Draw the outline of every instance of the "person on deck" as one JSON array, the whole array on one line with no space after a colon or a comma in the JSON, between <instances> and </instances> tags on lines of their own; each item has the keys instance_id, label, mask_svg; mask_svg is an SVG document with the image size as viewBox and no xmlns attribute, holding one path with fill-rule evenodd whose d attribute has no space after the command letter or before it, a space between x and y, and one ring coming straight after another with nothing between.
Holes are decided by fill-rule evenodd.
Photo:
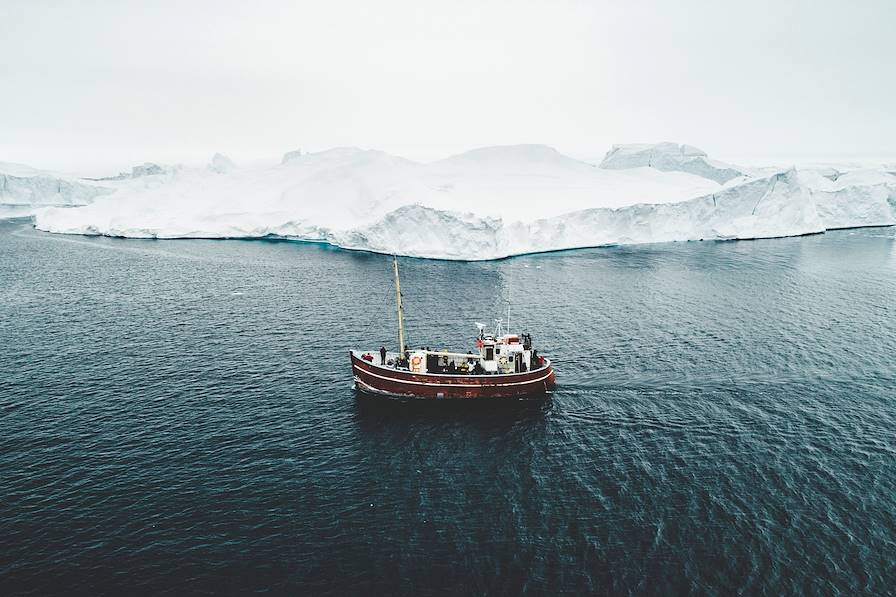
<instances>
[{"instance_id":1,"label":"person on deck","mask_svg":"<svg viewBox=\"0 0 896 597\"><path fill-rule=\"evenodd\" d=\"M381 360L381 365L385 365L386 363L386 356L387 352L386 347L382 346L379 352L380 352Z\"/></svg>"}]
</instances>

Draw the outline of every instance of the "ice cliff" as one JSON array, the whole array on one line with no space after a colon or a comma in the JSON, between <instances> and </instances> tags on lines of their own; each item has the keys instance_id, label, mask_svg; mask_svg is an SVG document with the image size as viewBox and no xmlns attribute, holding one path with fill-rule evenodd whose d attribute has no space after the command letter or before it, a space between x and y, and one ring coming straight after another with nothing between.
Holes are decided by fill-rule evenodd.
<instances>
[{"instance_id":1,"label":"ice cliff","mask_svg":"<svg viewBox=\"0 0 896 597\"><path fill-rule=\"evenodd\" d=\"M418 163L375 150L340 148L314 153L289 152L279 164L261 168L240 168L219 154L207 168L184 168L120 182L112 194L75 209L49 208L37 210L36 227L50 232L148 238L282 238L328 242L339 247L432 258L480 260L533 252L613 244L715 239L739 239L802 235L834 228L896 224L896 176L884 170L763 169L750 171L711 160L697 148L668 144L649 146L616 146L599 167L568 157L547 146L533 145L482 148L434 162Z\"/></svg>"},{"instance_id":2,"label":"ice cliff","mask_svg":"<svg viewBox=\"0 0 896 597\"><path fill-rule=\"evenodd\" d=\"M27 207L54 205L59 206L69 206L86 205L98 197L113 192L113 189L80 181L74 178L35 169L19 164L0 163L0 205L8 206Z\"/></svg>"}]
</instances>

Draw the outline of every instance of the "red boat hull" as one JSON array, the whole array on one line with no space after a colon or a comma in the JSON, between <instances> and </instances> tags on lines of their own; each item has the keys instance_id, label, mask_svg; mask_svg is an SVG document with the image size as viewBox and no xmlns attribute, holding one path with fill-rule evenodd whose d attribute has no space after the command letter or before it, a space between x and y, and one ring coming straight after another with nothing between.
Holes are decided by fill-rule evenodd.
<instances>
[{"instance_id":1,"label":"red boat hull","mask_svg":"<svg viewBox=\"0 0 896 597\"><path fill-rule=\"evenodd\" d=\"M353 373L356 388L366 393L404 399L475 399L508 398L528 399L544 397L555 388L555 376L550 362L546 360L546 366L533 371L523 373L495 375L458 375L415 373L377 365L362 359L350 352Z\"/></svg>"}]
</instances>

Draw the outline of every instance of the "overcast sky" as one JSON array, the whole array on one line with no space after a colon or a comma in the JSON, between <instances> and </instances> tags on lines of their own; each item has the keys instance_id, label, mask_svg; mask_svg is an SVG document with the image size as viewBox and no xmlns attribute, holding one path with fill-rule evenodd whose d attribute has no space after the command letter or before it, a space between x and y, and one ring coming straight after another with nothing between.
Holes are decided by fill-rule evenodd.
<instances>
[{"instance_id":1,"label":"overcast sky","mask_svg":"<svg viewBox=\"0 0 896 597\"><path fill-rule=\"evenodd\" d=\"M344 144L380 149L415 159L434 159L486 144L545 143L573 156L598 158L614 143L669 140L699 145L715 157L803 159L868 158L896 160L896 1L870 0L851 2L807 1L530 2L450 1L190 2L60 2L0 0L0 160L53 169L106 172L144 161L202 163L218 150L242 163L297 148L314 151Z\"/></svg>"}]
</instances>

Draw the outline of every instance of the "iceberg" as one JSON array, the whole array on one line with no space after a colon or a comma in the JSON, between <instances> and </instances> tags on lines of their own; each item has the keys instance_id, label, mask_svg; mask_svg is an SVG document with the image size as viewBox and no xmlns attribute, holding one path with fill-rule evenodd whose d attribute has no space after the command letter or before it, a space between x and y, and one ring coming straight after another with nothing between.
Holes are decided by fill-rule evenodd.
<instances>
[{"instance_id":1,"label":"iceberg","mask_svg":"<svg viewBox=\"0 0 896 597\"><path fill-rule=\"evenodd\" d=\"M469 259L471 253L493 259L520 254L609 245L698 240L725 240L771 238L819 233L850 217L864 225L893 225L896 205L896 184L890 187L888 196L881 194L883 187L874 187L874 205L855 209L851 200L857 197L865 198L868 187L846 190L831 200L825 195L825 209L819 210L812 190L802 183L798 171L792 169L685 201L662 204L639 204L621 208L591 208L531 222L506 225L500 220L449 213L419 206L397 210L373 225L327 238L335 244L347 247L447 259Z\"/></svg>"},{"instance_id":2,"label":"iceberg","mask_svg":"<svg viewBox=\"0 0 896 597\"><path fill-rule=\"evenodd\" d=\"M211 160L209 167L210 170L219 174L225 174L235 169L237 167L230 158L220 153L215 153Z\"/></svg>"},{"instance_id":3,"label":"iceberg","mask_svg":"<svg viewBox=\"0 0 896 597\"><path fill-rule=\"evenodd\" d=\"M0 163L0 206L8 208L17 208L16 213L21 214L30 213L31 209L37 206L75 206L88 204L98 197L112 193L115 189L83 182L75 178L36 169L20 164Z\"/></svg>"},{"instance_id":4,"label":"iceberg","mask_svg":"<svg viewBox=\"0 0 896 597\"><path fill-rule=\"evenodd\" d=\"M166 169L158 164L150 162L145 163L134 166L130 172L122 172L114 176L99 178L89 178L85 180L98 181L119 181L157 175L166 173Z\"/></svg>"},{"instance_id":5,"label":"iceberg","mask_svg":"<svg viewBox=\"0 0 896 597\"><path fill-rule=\"evenodd\" d=\"M291 151L287 152L283 155L281 160L281 164L285 164L290 161L303 155L301 149Z\"/></svg>"},{"instance_id":6,"label":"iceberg","mask_svg":"<svg viewBox=\"0 0 896 597\"><path fill-rule=\"evenodd\" d=\"M746 169L709 159L704 152L688 145L664 144L614 146L600 167L572 158L544 145L519 145L481 148L433 162L419 163L380 151L343 147L314 153L290 152L276 165L242 168L218 153L207 168L174 168L117 182L111 192L77 208L46 207L36 210L35 226L47 232L144 238L275 238L329 243L344 248L436 259L487 260L528 253L618 244L698 240L754 239L819 233L834 228L896 224L896 176L883 169Z\"/></svg>"},{"instance_id":7,"label":"iceberg","mask_svg":"<svg viewBox=\"0 0 896 597\"><path fill-rule=\"evenodd\" d=\"M710 160L705 152L693 146L665 142L657 144L642 144L614 145L600 164L600 168L615 169L625 169L641 167L650 167L665 171L682 171L705 177L722 184L746 174L743 170L722 162Z\"/></svg>"}]
</instances>

